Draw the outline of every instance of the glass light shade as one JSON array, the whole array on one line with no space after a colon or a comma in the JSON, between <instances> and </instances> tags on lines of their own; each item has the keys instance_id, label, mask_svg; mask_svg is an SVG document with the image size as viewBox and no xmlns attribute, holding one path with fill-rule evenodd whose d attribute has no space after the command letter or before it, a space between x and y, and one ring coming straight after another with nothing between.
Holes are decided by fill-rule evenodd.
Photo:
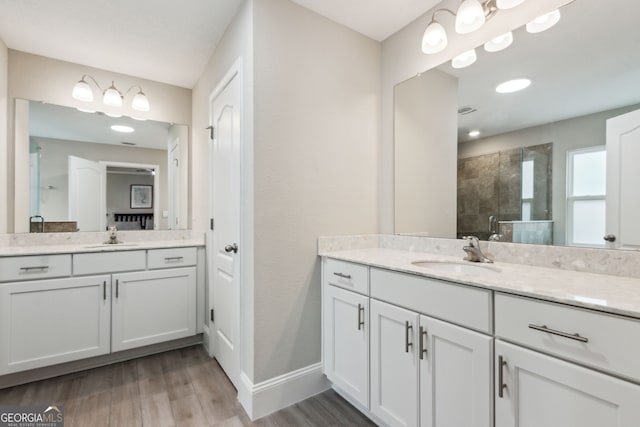
<instances>
[{"instance_id":1,"label":"glass light shade","mask_svg":"<svg viewBox=\"0 0 640 427\"><path fill-rule=\"evenodd\" d=\"M508 9L513 8L523 3L526 0L497 0L497 5L498 9Z\"/></svg>"},{"instance_id":2,"label":"glass light shade","mask_svg":"<svg viewBox=\"0 0 640 427\"><path fill-rule=\"evenodd\" d=\"M422 39L422 52L426 54L433 54L438 53L444 50L448 43L447 35L445 29L439 22L433 21L427 26Z\"/></svg>"},{"instance_id":3,"label":"glass light shade","mask_svg":"<svg viewBox=\"0 0 640 427\"><path fill-rule=\"evenodd\" d=\"M526 31L530 33L537 33L542 32L549 29L555 25L560 21L561 16L559 10L555 10L553 11L541 16L526 24Z\"/></svg>"},{"instance_id":4,"label":"glass light shade","mask_svg":"<svg viewBox=\"0 0 640 427\"><path fill-rule=\"evenodd\" d=\"M139 111L146 112L150 110L150 105L148 100L146 96L143 92L139 91L134 97L132 101L131 107L135 110Z\"/></svg>"},{"instance_id":5,"label":"glass light shade","mask_svg":"<svg viewBox=\"0 0 640 427\"><path fill-rule=\"evenodd\" d=\"M513 36L512 32L508 32L490 40L484 44L484 49L488 52L497 52L507 48L513 43Z\"/></svg>"},{"instance_id":6,"label":"glass light shade","mask_svg":"<svg viewBox=\"0 0 640 427\"><path fill-rule=\"evenodd\" d=\"M470 33L480 28L485 22L485 15L484 10L481 4L478 0L464 0L457 11L455 24L456 32L460 34L465 34Z\"/></svg>"},{"instance_id":7,"label":"glass light shade","mask_svg":"<svg viewBox=\"0 0 640 427\"><path fill-rule=\"evenodd\" d=\"M105 105L116 107L122 107L122 96L120 92L115 88L113 84L107 89L106 89L103 95L103 101Z\"/></svg>"},{"instance_id":8,"label":"glass light shade","mask_svg":"<svg viewBox=\"0 0 640 427\"><path fill-rule=\"evenodd\" d=\"M452 68L463 68L471 65L476 62L477 58L476 52L474 48L470 50L465 52L457 56L452 59Z\"/></svg>"},{"instance_id":9,"label":"glass light shade","mask_svg":"<svg viewBox=\"0 0 640 427\"><path fill-rule=\"evenodd\" d=\"M72 93L72 98L85 102L93 102L94 100L93 92L91 88L87 82L83 79L78 81L73 88Z\"/></svg>"}]
</instances>

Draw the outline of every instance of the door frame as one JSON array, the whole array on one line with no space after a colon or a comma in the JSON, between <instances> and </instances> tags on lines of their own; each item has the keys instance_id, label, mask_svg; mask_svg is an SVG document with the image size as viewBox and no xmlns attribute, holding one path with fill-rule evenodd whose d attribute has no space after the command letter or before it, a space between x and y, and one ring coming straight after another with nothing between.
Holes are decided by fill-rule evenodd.
<instances>
[{"instance_id":1,"label":"door frame","mask_svg":"<svg viewBox=\"0 0 640 427\"><path fill-rule=\"evenodd\" d=\"M238 78L240 87L240 104L239 108L240 114L240 154L239 165L240 169L239 244L245 250L244 244L245 240L243 222L245 215L242 202L245 195L244 165L243 154L245 149L244 114L244 102L243 61L242 57L238 57L220 80L208 98L208 126L213 127L214 121L212 105L216 99L234 78ZM214 266L213 247L215 227L212 231L210 223L206 235L206 251L208 303L207 323L204 328L208 331L208 352L210 357L214 357L215 351L214 347L215 343L215 328L209 315L214 305L214 287L213 278ZM243 331L244 321L241 308L245 299L244 292L244 279L243 274L244 250L240 250L237 255L238 269L238 290L235 298L238 302L236 324L238 333L237 352L236 356L238 360L239 372L242 376L243 368L242 363L244 350L243 341ZM208 194L209 202L208 210L210 222L214 217L214 197L213 193L214 163L213 139L209 133L208 142L208 160L209 174L208 179L209 189ZM241 378L237 378L238 384Z\"/></svg>"}]
</instances>

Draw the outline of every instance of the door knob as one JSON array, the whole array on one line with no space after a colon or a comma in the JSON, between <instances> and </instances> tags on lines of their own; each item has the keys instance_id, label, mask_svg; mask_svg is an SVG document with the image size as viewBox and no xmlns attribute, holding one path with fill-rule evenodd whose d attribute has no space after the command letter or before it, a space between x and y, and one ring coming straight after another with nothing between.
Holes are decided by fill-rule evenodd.
<instances>
[{"instance_id":1,"label":"door knob","mask_svg":"<svg viewBox=\"0 0 640 427\"><path fill-rule=\"evenodd\" d=\"M616 238L617 237L613 234L608 234L602 238L605 239L603 240L610 242L615 242Z\"/></svg>"},{"instance_id":2,"label":"door knob","mask_svg":"<svg viewBox=\"0 0 640 427\"><path fill-rule=\"evenodd\" d=\"M238 249L238 245L235 243L228 245L225 246L224 251L228 253L232 252L237 253Z\"/></svg>"}]
</instances>

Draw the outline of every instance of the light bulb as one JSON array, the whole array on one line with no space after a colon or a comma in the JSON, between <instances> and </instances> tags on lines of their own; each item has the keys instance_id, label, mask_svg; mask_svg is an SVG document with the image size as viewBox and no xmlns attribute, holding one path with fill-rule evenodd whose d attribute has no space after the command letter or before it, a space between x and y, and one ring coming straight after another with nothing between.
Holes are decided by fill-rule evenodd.
<instances>
[{"instance_id":1,"label":"light bulb","mask_svg":"<svg viewBox=\"0 0 640 427\"><path fill-rule=\"evenodd\" d=\"M448 41L446 32L444 28L440 23L433 21L427 27L424 33L422 41L422 52L426 54L432 54L440 52L446 48Z\"/></svg>"},{"instance_id":2,"label":"light bulb","mask_svg":"<svg viewBox=\"0 0 640 427\"><path fill-rule=\"evenodd\" d=\"M455 24L456 32L460 34L465 34L470 33L480 28L485 22L485 15L484 10L481 4L478 0L464 0L457 11Z\"/></svg>"},{"instance_id":3,"label":"light bulb","mask_svg":"<svg viewBox=\"0 0 640 427\"><path fill-rule=\"evenodd\" d=\"M555 25L560 21L561 15L559 10L555 10L540 16L527 24L526 25L526 31L530 33L537 33L542 32L549 29Z\"/></svg>"},{"instance_id":4,"label":"light bulb","mask_svg":"<svg viewBox=\"0 0 640 427\"><path fill-rule=\"evenodd\" d=\"M465 52L457 56L452 59L452 68L463 68L471 65L477 60L477 56L474 48L470 50Z\"/></svg>"}]
</instances>

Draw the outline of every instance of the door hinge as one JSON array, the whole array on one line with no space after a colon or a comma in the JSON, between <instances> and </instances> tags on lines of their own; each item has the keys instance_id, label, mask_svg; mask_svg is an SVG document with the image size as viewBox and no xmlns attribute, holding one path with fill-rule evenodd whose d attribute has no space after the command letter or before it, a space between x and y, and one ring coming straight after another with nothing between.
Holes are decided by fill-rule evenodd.
<instances>
[{"instance_id":1,"label":"door hinge","mask_svg":"<svg viewBox=\"0 0 640 427\"><path fill-rule=\"evenodd\" d=\"M206 129L210 131L210 139L213 140L214 138L215 132L215 128L213 126L209 126L204 129Z\"/></svg>"},{"instance_id":2,"label":"door hinge","mask_svg":"<svg viewBox=\"0 0 640 427\"><path fill-rule=\"evenodd\" d=\"M210 319L213 324L214 322L214 311L212 308L210 311Z\"/></svg>"},{"instance_id":3,"label":"door hinge","mask_svg":"<svg viewBox=\"0 0 640 427\"><path fill-rule=\"evenodd\" d=\"M214 230L214 220L212 217L210 220L210 230Z\"/></svg>"}]
</instances>

